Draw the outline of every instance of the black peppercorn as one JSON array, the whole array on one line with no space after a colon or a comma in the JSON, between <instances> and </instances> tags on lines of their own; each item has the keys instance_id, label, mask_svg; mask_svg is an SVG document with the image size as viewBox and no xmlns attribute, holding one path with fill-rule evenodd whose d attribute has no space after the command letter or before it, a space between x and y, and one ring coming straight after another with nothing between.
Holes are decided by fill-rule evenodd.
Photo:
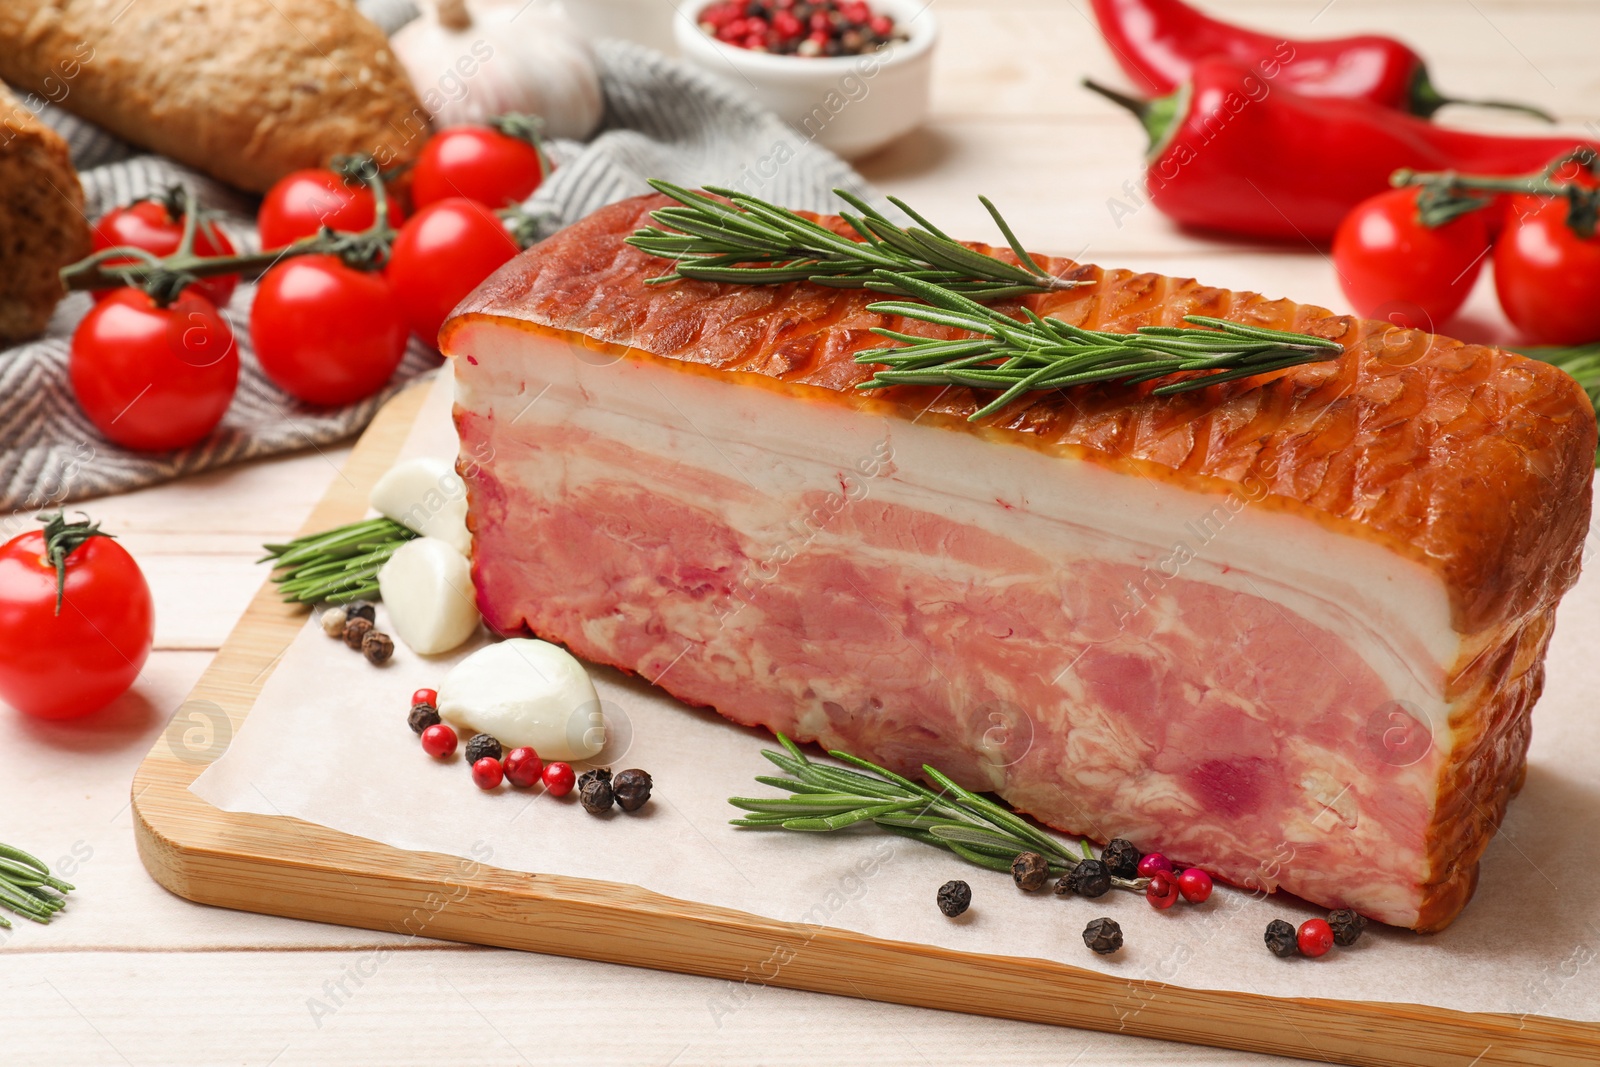
<instances>
[{"instance_id":1,"label":"black peppercorn","mask_svg":"<svg viewBox=\"0 0 1600 1067\"><path fill-rule=\"evenodd\" d=\"M1351 909L1339 909L1329 912L1328 921L1333 933L1335 944L1345 948L1352 945L1359 939L1367 925L1367 919Z\"/></svg>"},{"instance_id":2,"label":"black peppercorn","mask_svg":"<svg viewBox=\"0 0 1600 1067\"><path fill-rule=\"evenodd\" d=\"M360 652L365 635L373 630L373 623L366 618L349 618L343 629L342 637L345 644L352 649Z\"/></svg>"},{"instance_id":3,"label":"black peppercorn","mask_svg":"<svg viewBox=\"0 0 1600 1067\"><path fill-rule=\"evenodd\" d=\"M1113 919L1102 917L1091 921L1085 928L1082 935L1085 945L1098 954L1110 954L1119 950L1123 945L1123 935L1119 924Z\"/></svg>"},{"instance_id":4,"label":"black peppercorn","mask_svg":"<svg viewBox=\"0 0 1600 1067\"><path fill-rule=\"evenodd\" d=\"M580 792L585 785L594 780L602 780L609 784L612 780L612 771L608 768L594 768L583 772L576 778L576 787Z\"/></svg>"},{"instance_id":5,"label":"black peppercorn","mask_svg":"<svg viewBox=\"0 0 1600 1067\"><path fill-rule=\"evenodd\" d=\"M420 735L430 726L438 724L441 720L439 713L433 705L425 703L420 703L413 706L408 717L408 723L413 732Z\"/></svg>"},{"instance_id":6,"label":"black peppercorn","mask_svg":"<svg viewBox=\"0 0 1600 1067\"><path fill-rule=\"evenodd\" d=\"M361 650L366 659L375 666L379 666L388 661L393 655L394 647L392 639L387 635L373 629L363 636Z\"/></svg>"},{"instance_id":7,"label":"black peppercorn","mask_svg":"<svg viewBox=\"0 0 1600 1067\"><path fill-rule=\"evenodd\" d=\"M356 600L344 605L345 616L348 621L359 618L375 624L375 609L372 603L362 600Z\"/></svg>"},{"instance_id":8,"label":"black peppercorn","mask_svg":"<svg viewBox=\"0 0 1600 1067\"><path fill-rule=\"evenodd\" d=\"M1267 926L1264 940L1269 949L1276 957L1287 958L1296 955L1298 951L1297 935L1296 928L1291 924L1283 920L1273 920Z\"/></svg>"},{"instance_id":9,"label":"black peppercorn","mask_svg":"<svg viewBox=\"0 0 1600 1067\"><path fill-rule=\"evenodd\" d=\"M603 778L591 778L580 790L580 800L585 810L592 815L602 815L612 808L615 798L610 781Z\"/></svg>"},{"instance_id":10,"label":"black peppercorn","mask_svg":"<svg viewBox=\"0 0 1600 1067\"><path fill-rule=\"evenodd\" d=\"M948 917L955 918L966 912L971 905L971 889L968 883L962 880L951 880L941 886L937 892L936 899L940 911Z\"/></svg>"},{"instance_id":11,"label":"black peppercorn","mask_svg":"<svg viewBox=\"0 0 1600 1067\"><path fill-rule=\"evenodd\" d=\"M1102 851L1101 860L1113 876L1130 879L1138 877L1138 864L1142 856L1141 851L1126 839L1116 838L1108 842Z\"/></svg>"},{"instance_id":12,"label":"black peppercorn","mask_svg":"<svg viewBox=\"0 0 1600 1067\"><path fill-rule=\"evenodd\" d=\"M469 766L484 758L502 759L503 750L501 743L493 737L485 733L479 733L470 738L466 744L465 751L465 760Z\"/></svg>"},{"instance_id":13,"label":"black peppercorn","mask_svg":"<svg viewBox=\"0 0 1600 1067\"><path fill-rule=\"evenodd\" d=\"M624 811L631 812L638 810L649 800L653 783L649 773L639 769L628 769L620 772L612 779L611 786L616 802Z\"/></svg>"},{"instance_id":14,"label":"black peppercorn","mask_svg":"<svg viewBox=\"0 0 1600 1067\"><path fill-rule=\"evenodd\" d=\"M1018 854L1011 863L1011 872L1014 880L1018 887L1029 892L1036 891L1044 886L1049 874L1048 863L1042 855L1036 852L1027 851Z\"/></svg>"},{"instance_id":15,"label":"black peppercorn","mask_svg":"<svg viewBox=\"0 0 1600 1067\"><path fill-rule=\"evenodd\" d=\"M1068 873L1071 889L1078 894L1088 898L1096 898L1105 894L1111 887L1111 873L1103 861L1091 859L1083 859Z\"/></svg>"}]
</instances>

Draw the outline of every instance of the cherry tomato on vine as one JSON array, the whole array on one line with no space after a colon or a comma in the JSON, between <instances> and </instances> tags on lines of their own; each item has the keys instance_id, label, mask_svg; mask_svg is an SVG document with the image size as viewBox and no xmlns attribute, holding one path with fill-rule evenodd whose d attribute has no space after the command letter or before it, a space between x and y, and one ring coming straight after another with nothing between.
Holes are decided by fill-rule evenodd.
<instances>
[{"instance_id":1,"label":"cherry tomato on vine","mask_svg":"<svg viewBox=\"0 0 1600 1067\"><path fill-rule=\"evenodd\" d=\"M408 333L403 312L389 282L379 273L354 270L332 255L305 255L282 261L261 277L251 312L250 329L258 360L266 376L284 391L308 403L320 405L348 404L374 394L388 381L403 357Z\"/></svg>"},{"instance_id":2,"label":"cherry tomato on vine","mask_svg":"<svg viewBox=\"0 0 1600 1067\"><path fill-rule=\"evenodd\" d=\"M546 164L539 150L526 140L483 126L458 126L441 131L426 143L412 172L411 199L418 208L451 197L466 197L496 209L522 201L536 190L543 180Z\"/></svg>"},{"instance_id":3,"label":"cherry tomato on vine","mask_svg":"<svg viewBox=\"0 0 1600 1067\"><path fill-rule=\"evenodd\" d=\"M1494 279L1501 306L1512 323L1530 340L1538 344L1575 345L1600 340L1600 235L1581 237L1567 224L1568 200L1517 196L1506 214L1505 227L1495 247Z\"/></svg>"},{"instance_id":4,"label":"cherry tomato on vine","mask_svg":"<svg viewBox=\"0 0 1600 1067\"><path fill-rule=\"evenodd\" d=\"M394 242L386 273L403 307L412 331L429 344L435 343L441 325L452 309L492 272L520 251L494 212L478 202L458 197L433 202L407 221Z\"/></svg>"},{"instance_id":5,"label":"cherry tomato on vine","mask_svg":"<svg viewBox=\"0 0 1600 1067\"><path fill-rule=\"evenodd\" d=\"M1332 252L1341 287L1360 316L1386 320L1401 326L1436 331L1464 304L1482 269L1491 240L1484 211L1471 211L1437 227L1426 226L1417 218L1417 187L1387 190L1362 202L1347 215L1336 232Z\"/></svg>"},{"instance_id":6,"label":"cherry tomato on vine","mask_svg":"<svg viewBox=\"0 0 1600 1067\"><path fill-rule=\"evenodd\" d=\"M142 290L125 287L112 292L85 315L72 336L68 368L70 383L80 407L98 430L113 442L137 451L166 451L190 446L207 436L222 419L234 396L240 364L233 332L215 306L191 287L164 309Z\"/></svg>"},{"instance_id":7,"label":"cherry tomato on vine","mask_svg":"<svg viewBox=\"0 0 1600 1067\"><path fill-rule=\"evenodd\" d=\"M174 216L166 203L156 200L143 200L108 212L95 223L92 234L92 248L95 253L111 247L128 246L140 248L159 257L169 256L178 249L184 226L183 216ZM203 217L197 228L192 250L199 256L230 256L236 254L235 246L220 228ZM192 287L218 307L227 306L239 278L231 274L201 279ZM91 292L96 301L103 299L116 290L102 289ZM108 261L107 266L122 265L133 260L120 258Z\"/></svg>"},{"instance_id":8,"label":"cherry tomato on vine","mask_svg":"<svg viewBox=\"0 0 1600 1067\"><path fill-rule=\"evenodd\" d=\"M148 656L153 640L153 603L147 583L134 558L116 541L105 535L92 535L87 520L68 522L61 515L48 518L46 528L25 533L0 546L0 698L28 715L46 719L67 719L87 714L111 702L133 683ZM51 544L64 550L64 581L57 611L58 575L50 557Z\"/></svg>"},{"instance_id":9,"label":"cherry tomato on vine","mask_svg":"<svg viewBox=\"0 0 1600 1067\"><path fill-rule=\"evenodd\" d=\"M337 231L356 232L370 227L375 219L375 202L372 190L360 184L348 184L343 177L331 170L320 168L293 172L280 179L265 195L257 217L260 241L263 249L279 248L301 237L313 235L325 225ZM388 210L390 226L399 227L404 215L391 197Z\"/></svg>"}]
</instances>

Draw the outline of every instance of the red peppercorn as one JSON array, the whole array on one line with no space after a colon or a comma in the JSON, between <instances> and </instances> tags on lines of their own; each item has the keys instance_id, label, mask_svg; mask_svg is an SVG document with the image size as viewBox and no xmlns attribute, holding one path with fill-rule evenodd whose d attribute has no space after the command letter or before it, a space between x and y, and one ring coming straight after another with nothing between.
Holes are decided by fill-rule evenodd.
<instances>
[{"instance_id":1,"label":"red peppercorn","mask_svg":"<svg viewBox=\"0 0 1600 1067\"><path fill-rule=\"evenodd\" d=\"M890 37L894 30L894 21L889 15L873 15L868 24L872 32L879 37L886 38Z\"/></svg>"},{"instance_id":2,"label":"red peppercorn","mask_svg":"<svg viewBox=\"0 0 1600 1067\"><path fill-rule=\"evenodd\" d=\"M1177 876L1178 889L1184 899L1192 903L1202 903L1212 895L1214 884L1208 873L1198 868L1188 868Z\"/></svg>"},{"instance_id":3,"label":"red peppercorn","mask_svg":"<svg viewBox=\"0 0 1600 1067\"><path fill-rule=\"evenodd\" d=\"M1301 924L1297 933L1297 945L1301 954L1311 958L1321 957L1329 951L1334 943L1333 933L1330 924L1324 919L1317 918L1308 920Z\"/></svg>"},{"instance_id":4,"label":"red peppercorn","mask_svg":"<svg viewBox=\"0 0 1600 1067\"><path fill-rule=\"evenodd\" d=\"M1146 897L1151 906L1159 910L1169 909L1175 904L1179 896L1178 884L1168 871L1158 871L1151 875L1146 890Z\"/></svg>"},{"instance_id":5,"label":"red peppercorn","mask_svg":"<svg viewBox=\"0 0 1600 1067\"><path fill-rule=\"evenodd\" d=\"M493 757L485 757L472 764L471 773L473 781L480 789L491 790L499 786L503 780L504 774L501 762Z\"/></svg>"},{"instance_id":6,"label":"red peppercorn","mask_svg":"<svg viewBox=\"0 0 1600 1067\"><path fill-rule=\"evenodd\" d=\"M791 39L800 36L803 29L802 23L789 11L780 10L774 14L772 21L773 28L782 38Z\"/></svg>"},{"instance_id":7,"label":"red peppercorn","mask_svg":"<svg viewBox=\"0 0 1600 1067\"><path fill-rule=\"evenodd\" d=\"M504 757L503 765L505 776L515 787L528 788L540 781L544 768L544 763L533 748L524 746L513 749Z\"/></svg>"},{"instance_id":8,"label":"red peppercorn","mask_svg":"<svg viewBox=\"0 0 1600 1067\"><path fill-rule=\"evenodd\" d=\"M833 22L830 16L826 13L818 11L812 14L809 20L809 25L813 33L819 33L826 36L830 35L833 28Z\"/></svg>"},{"instance_id":9,"label":"red peppercorn","mask_svg":"<svg viewBox=\"0 0 1600 1067\"><path fill-rule=\"evenodd\" d=\"M1138 875L1142 877L1150 877L1159 872L1171 873L1173 869L1171 862L1158 852L1152 852L1142 857L1137 866Z\"/></svg>"},{"instance_id":10,"label":"red peppercorn","mask_svg":"<svg viewBox=\"0 0 1600 1067\"><path fill-rule=\"evenodd\" d=\"M551 796L561 797L567 795L572 789L575 783L576 775L570 765L564 762L553 762L546 765L543 770L542 777L546 789Z\"/></svg>"},{"instance_id":11,"label":"red peppercorn","mask_svg":"<svg viewBox=\"0 0 1600 1067\"><path fill-rule=\"evenodd\" d=\"M441 722L437 722L422 732L422 750L435 759L443 759L447 756L455 756L456 746L456 732Z\"/></svg>"},{"instance_id":12,"label":"red peppercorn","mask_svg":"<svg viewBox=\"0 0 1600 1067\"><path fill-rule=\"evenodd\" d=\"M411 705L425 704L437 706L437 694L435 690L431 688L421 688L413 692L411 699Z\"/></svg>"}]
</instances>

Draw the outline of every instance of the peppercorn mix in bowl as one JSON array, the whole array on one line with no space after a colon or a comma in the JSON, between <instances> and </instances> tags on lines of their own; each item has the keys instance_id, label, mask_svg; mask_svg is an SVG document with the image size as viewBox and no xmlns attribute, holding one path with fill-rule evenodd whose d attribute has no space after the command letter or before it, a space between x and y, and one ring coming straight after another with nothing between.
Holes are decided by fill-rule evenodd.
<instances>
[{"instance_id":1,"label":"peppercorn mix in bowl","mask_svg":"<svg viewBox=\"0 0 1600 1067\"><path fill-rule=\"evenodd\" d=\"M713 0L683 7L674 25L677 43L684 59L731 84L783 118L802 137L847 158L858 158L881 148L919 126L928 113L933 51L939 33L936 18L926 6L909 0L826 0Z\"/></svg>"}]
</instances>

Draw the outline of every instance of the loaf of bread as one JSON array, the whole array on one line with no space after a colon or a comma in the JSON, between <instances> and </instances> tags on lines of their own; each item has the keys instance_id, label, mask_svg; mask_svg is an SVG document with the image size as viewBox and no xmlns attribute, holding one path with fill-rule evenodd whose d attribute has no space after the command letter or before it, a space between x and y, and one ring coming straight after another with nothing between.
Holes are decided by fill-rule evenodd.
<instances>
[{"instance_id":1,"label":"loaf of bread","mask_svg":"<svg viewBox=\"0 0 1600 1067\"><path fill-rule=\"evenodd\" d=\"M321 165L337 154L366 152L385 166L413 158L428 135L428 117L380 30L345 0L17 0L0 1L0 78L34 92L124 138L244 189L261 192L291 170Z\"/></svg>"},{"instance_id":2,"label":"loaf of bread","mask_svg":"<svg viewBox=\"0 0 1600 1067\"><path fill-rule=\"evenodd\" d=\"M84 213L83 190L64 141L10 92L0 84L0 343L8 344L42 334L63 291L58 269L89 254L90 228Z\"/></svg>"}]
</instances>

